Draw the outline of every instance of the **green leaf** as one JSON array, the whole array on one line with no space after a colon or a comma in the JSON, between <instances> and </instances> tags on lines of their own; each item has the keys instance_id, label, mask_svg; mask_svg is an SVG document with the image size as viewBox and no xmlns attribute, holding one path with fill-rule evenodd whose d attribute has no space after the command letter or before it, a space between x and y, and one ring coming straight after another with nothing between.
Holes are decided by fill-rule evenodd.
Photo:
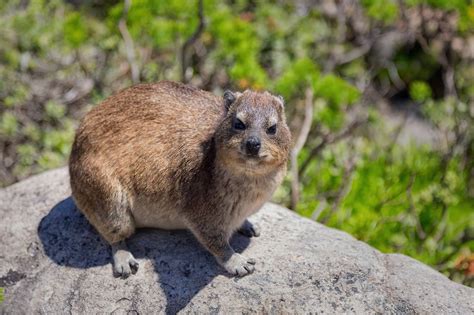
<instances>
[{"instance_id":1,"label":"green leaf","mask_svg":"<svg viewBox=\"0 0 474 315\"><path fill-rule=\"evenodd\" d=\"M2 134L8 136L13 136L16 134L18 127L18 122L16 117L10 112L5 112L2 116L0 122L0 134Z\"/></svg>"},{"instance_id":2,"label":"green leaf","mask_svg":"<svg viewBox=\"0 0 474 315\"><path fill-rule=\"evenodd\" d=\"M300 97L304 97L304 90L306 86L311 86L318 80L319 76L319 71L317 65L308 58L301 58L288 65L287 69L278 79L275 84L275 91L283 96L288 99L296 95Z\"/></svg>"},{"instance_id":3,"label":"green leaf","mask_svg":"<svg viewBox=\"0 0 474 315\"><path fill-rule=\"evenodd\" d=\"M64 27L64 36L68 44L73 48L77 48L86 42L89 36L87 27L85 23L84 18L82 14L78 12L70 12L66 17Z\"/></svg>"},{"instance_id":4,"label":"green leaf","mask_svg":"<svg viewBox=\"0 0 474 315\"><path fill-rule=\"evenodd\" d=\"M411 83L409 91L412 99L419 102L423 102L427 100L431 97L432 93L430 86L425 82L421 81L415 81Z\"/></svg>"},{"instance_id":5,"label":"green leaf","mask_svg":"<svg viewBox=\"0 0 474 315\"><path fill-rule=\"evenodd\" d=\"M339 107L343 105L350 105L358 101L360 97L360 93L358 89L346 81L339 77L333 74L329 74L314 82L314 86L315 96L320 97L324 99L334 106Z\"/></svg>"},{"instance_id":6,"label":"green leaf","mask_svg":"<svg viewBox=\"0 0 474 315\"><path fill-rule=\"evenodd\" d=\"M45 111L49 118L53 119L58 120L64 117L66 110L65 106L62 104L60 104L50 100L46 103L45 107Z\"/></svg>"}]
</instances>

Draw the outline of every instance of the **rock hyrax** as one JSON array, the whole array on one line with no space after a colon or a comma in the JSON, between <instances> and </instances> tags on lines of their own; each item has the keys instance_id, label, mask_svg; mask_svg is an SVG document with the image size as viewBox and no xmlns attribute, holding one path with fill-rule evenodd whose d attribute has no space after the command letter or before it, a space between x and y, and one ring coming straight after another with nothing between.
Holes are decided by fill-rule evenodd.
<instances>
[{"instance_id":1,"label":"rock hyrax","mask_svg":"<svg viewBox=\"0 0 474 315\"><path fill-rule=\"evenodd\" d=\"M69 166L72 192L76 205L112 248L114 273L124 278L137 271L138 264L124 242L134 233L136 228L147 227L167 229L189 229L201 243L229 273L240 276L246 275L254 270L255 261L234 252L228 241L236 230L250 237L259 235L259 229L245 218L257 211L271 196L285 174L290 144L290 133L285 120L283 99L266 92L246 91L242 93L226 91L222 97L182 84L164 81L156 84L144 84L128 88L110 97L88 113L79 126L72 149Z\"/></svg>"}]
</instances>

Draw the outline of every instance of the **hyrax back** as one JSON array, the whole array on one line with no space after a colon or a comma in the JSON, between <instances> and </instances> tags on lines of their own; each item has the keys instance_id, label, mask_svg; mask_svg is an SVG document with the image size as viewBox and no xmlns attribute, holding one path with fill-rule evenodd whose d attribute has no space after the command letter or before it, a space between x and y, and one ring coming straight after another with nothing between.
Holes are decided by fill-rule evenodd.
<instances>
[{"instance_id":1,"label":"hyrax back","mask_svg":"<svg viewBox=\"0 0 474 315\"><path fill-rule=\"evenodd\" d=\"M258 234L257 228L244 219L260 208L269 198L284 176L290 141L290 134L286 125L282 100L266 92L225 93L224 98L186 85L165 81L155 84L140 85L126 89L109 98L86 115L77 132L70 159L70 170L72 194L78 207L97 230L112 246L114 254L114 269L117 274L126 277L137 268L138 264L126 248L124 240L131 236L137 227L152 227L168 229L188 228L230 273L243 275L253 271L252 261L234 253L228 242L232 233L239 229L246 234Z\"/></svg>"}]
</instances>

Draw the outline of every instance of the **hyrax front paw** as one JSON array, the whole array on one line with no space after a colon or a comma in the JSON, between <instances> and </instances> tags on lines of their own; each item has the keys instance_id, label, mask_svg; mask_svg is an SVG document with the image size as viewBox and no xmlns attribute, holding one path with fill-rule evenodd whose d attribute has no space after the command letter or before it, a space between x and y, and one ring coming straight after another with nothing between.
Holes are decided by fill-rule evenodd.
<instances>
[{"instance_id":1,"label":"hyrax front paw","mask_svg":"<svg viewBox=\"0 0 474 315\"><path fill-rule=\"evenodd\" d=\"M251 273L254 271L255 260L247 258L246 257L236 253L235 253L226 261L221 262L221 264L226 270L228 272L233 275L241 277Z\"/></svg>"},{"instance_id":2,"label":"hyrax front paw","mask_svg":"<svg viewBox=\"0 0 474 315\"><path fill-rule=\"evenodd\" d=\"M251 221L246 220L245 221L242 225L238 230L238 232L248 237L256 237L260 236L260 231L261 231L260 227L256 224L249 222Z\"/></svg>"},{"instance_id":3,"label":"hyrax front paw","mask_svg":"<svg viewBox=\"0 0 474 315\"><path fill-rule=\"evenodd\" d=\"M113 267L114 276L119 277L123 279L128 278L130 274L134 274L138 271L139 265L138 261L135 259L131 253L125 250L119 250L114 253L113 258L114 262Z\"/></svg>"}]
</instances>

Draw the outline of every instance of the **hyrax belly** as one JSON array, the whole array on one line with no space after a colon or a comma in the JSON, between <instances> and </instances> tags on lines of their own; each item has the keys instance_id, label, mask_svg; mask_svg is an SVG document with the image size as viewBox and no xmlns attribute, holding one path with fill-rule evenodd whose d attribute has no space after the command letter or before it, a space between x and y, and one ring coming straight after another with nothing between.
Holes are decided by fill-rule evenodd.
<instances>
[{"instance_id":1,"label":"hyrax belly","mask_svg":"<svg viewBox=\"0 0 474 315\"><path fill-rule=\"evenodd\" d=\"M178 214L178 212L172 204L162 201L162 202L143 200L136 200L131 210L137 228L156 228L168 230L185 229L186 227Z\"/></svg>"}]
</instances>

